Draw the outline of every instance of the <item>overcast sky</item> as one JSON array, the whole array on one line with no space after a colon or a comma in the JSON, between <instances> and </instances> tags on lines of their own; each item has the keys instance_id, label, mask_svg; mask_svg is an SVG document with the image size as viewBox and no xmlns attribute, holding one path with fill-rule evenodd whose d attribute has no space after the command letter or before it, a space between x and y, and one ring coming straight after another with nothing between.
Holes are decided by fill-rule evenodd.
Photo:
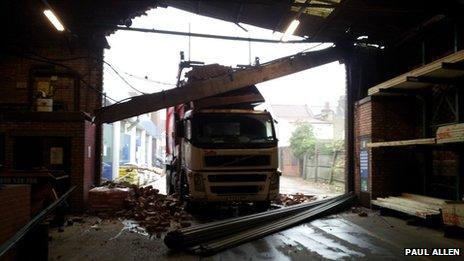
<instances>
[{"instance_id":1,"label":"overcast sky","mask_svg":"<svg viewBox=\"0 0 464 261\"><path fill-rule=\"evenodd\" d=\"M107 38L111 48L105 52L105 60L114 66L124 78L140 91L151 93L170 88L173 86L159 83L175 84L179 60L179 52L184 51L187 59L208 63L217 63L234 67L238 64L247 64L257 56L264 62L299 52L314 46L316 44L283 44L255 43L190 37L191 52L189 57L189 38L184 36L176 36L160 34L123 31L118 31ZM335 106L340 96L345 94L345 72L344 65L336 62L284 77L270 81L258 84L258 87L266 99L268 104L307 104L313 107L323 106L326 101ZM197 15L172 8L159 8L148 11L147 15L133 19L132 27L151 28L178 31L188 31L190 23L190 32L272 39L280 39L281 33L248 25L242 24L248 31L248 33L232 23ZM117 100L127 98L129 92L133 92L115 73L105 66L104 77L104 87L107 95Z\"/></svg>"}]
</instances>

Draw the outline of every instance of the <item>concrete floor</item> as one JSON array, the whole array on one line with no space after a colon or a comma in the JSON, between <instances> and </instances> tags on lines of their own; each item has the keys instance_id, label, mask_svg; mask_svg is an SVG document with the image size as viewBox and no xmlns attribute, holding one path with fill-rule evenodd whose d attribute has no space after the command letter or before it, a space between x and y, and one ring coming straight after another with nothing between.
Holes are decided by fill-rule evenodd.
<instances>
[{"instance_id":1,"label":"concrete floor","mask_svg":"<svg viewBox=\"0 0 464 261\"><path fill-rule=\"evenodd\" d=\"M319 197L317 198L332 197L338 195L343 194L343 191L339 191L335 190L335 186L330 186L326 184L321 183L317 183L305 180L300 177L282 175L280 178L280 186L279 190L281 194L289 194L302 193L306 195L313 195Z\"/></svg>"},{"instance_id":2,"label":"concrete floor","mask_svg":"<svg viewBox=\"0 0 464 261\"><path fill-rule=\"evenodd\" d=\"M50 253L50 260L201 260L328 260L342 259L387 260L392 260L403 258L404 247L417 247L464 248L464 241L448 239L443 237L442 231L422 227L408 226L404 220L392 217L379 216L377 212L368 211L369 217L362 217L350 211L312 221L249 243L244 244L209 257L201 257L192 255L188 253L175 253L170 251L164 245L162 239L150 238L140 229L136 227L130 221L106 220L94 226L97 218L93 217L84 218L85 223L76 223L72 226L66 227L63 233L55 229L51 230ZM422 260L433 259L429 257L421 257Z\"/></svg>"}]
</instances>

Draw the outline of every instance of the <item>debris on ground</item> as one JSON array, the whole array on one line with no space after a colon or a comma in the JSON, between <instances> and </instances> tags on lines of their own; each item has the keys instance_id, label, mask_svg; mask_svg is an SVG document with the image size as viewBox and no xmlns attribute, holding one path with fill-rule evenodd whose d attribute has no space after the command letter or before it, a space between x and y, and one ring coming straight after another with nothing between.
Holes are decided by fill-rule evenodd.
<instances>
[{"instance_id":1,"label":"debris on ground","mask_svg":"<svg viewBox=\"0 0 464 261\"><path fill-rule=\"evenodd\" d=\"M286 206L290 206L303 203L310 202L316 200L316 196L312 195L305 195L301 193L297 193L295 194L280 194L273 202L274 204Z\"/></svg>"},{"instance_id":2,"label":"debris on ground","mask_svg":"<svg viewBox=\"0 0 464 261\"><path fill-rule=\"evenodd\" d=\"M368 215L368 214L365 210L364 208L360 207L352 207L351 210L352 213L355 213L359 215L357 216L363 217L367 217Z\"/></svg>"},{"instance_id":3,"label":"debris on ground","mask_svg":"<svg viewBox=\"0 0 464 261\"><path fill-rule=\"evenodd\" d=\"M191 224L187 221L193 218L185 211L182 203L173 195L168 196L159 194L159 191L151 186L134 188L130 195L126 200L126 211L117 213L128 219L133 219L139 222L140 225L146 228L147 232L154 234L167 231L172 229L176 229L190 225Z\"/></svg>"},{"instance_id":4,"label":"debris on ground","mask_svg":"<svg viewBox=\"0 0 464 261\"><path fill-rule=\"evenodd\" d=\"M177 199L175 195L168 196L159 194L159 190L153 188L152 186L140 187L127 183L106 182L105 186L92 189L89 194L89 198L90 212L103 219L118 217L137 221L140 226L144 227L149 234L160 237L162 232L165 232L183 227L191 226L190 220L193 218L184 210L183 204ZM97 228L98 224L93 224Z\"/></svg>"}]
</instances>

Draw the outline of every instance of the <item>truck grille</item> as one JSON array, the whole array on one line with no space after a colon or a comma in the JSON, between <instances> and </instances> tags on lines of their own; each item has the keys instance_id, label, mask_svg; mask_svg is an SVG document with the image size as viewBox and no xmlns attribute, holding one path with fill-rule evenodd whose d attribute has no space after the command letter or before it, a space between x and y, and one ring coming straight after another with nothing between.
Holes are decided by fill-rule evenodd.
<instances>
[{"instance_id":1,"label":"truck grille","mask_svg":"<svg viewBox=\"0 0 464 261\"><path fill-rule=\"evenodd\" d=\"M211 192L217 194L254 194L259 192L259 186L255 185L251 185L247 186L211 186Z\"/></svg>"},{"instance_id":2,"label":"truck grille","mask_svg":"<svg viewBox=\"0 0 464 261\"><path fill-rule=\"evenodd\" d=\"M208 177L208 181L213 182L261 182L266 180L268 176L261 174L221 174L219 175L209 175Z\"/></svg>"},{"instance_id":3,"label":"truck grille","mask_svg":"<svg viewBox=\"0 0 464 261\"><path fill-rule=\"evenodd\" d=\"M255 166L266 166L270 165L270 155L217 155L215 156L205 156L204 160L205 162L205 166L210 167L219 167L221 166L228 167Z\"/></svg>"}]
</instances>

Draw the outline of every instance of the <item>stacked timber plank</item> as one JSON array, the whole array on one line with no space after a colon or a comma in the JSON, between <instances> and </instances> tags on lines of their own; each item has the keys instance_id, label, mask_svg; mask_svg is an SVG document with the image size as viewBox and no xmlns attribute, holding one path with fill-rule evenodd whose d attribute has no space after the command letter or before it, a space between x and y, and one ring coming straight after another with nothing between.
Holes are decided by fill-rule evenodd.
<instances>
[{"instance_id":1,"label":"stacked timber plank","mask_svg":"<svg viewBox=\"0 0 464 261\"><path fill-rule=\"evenodd\" d=\"M393 196L388 197L384 198L378 198L375 200L371 200L371 204L379 207L393 210L421 218L426 219L437 217L441 216L441 209L443 209L446 203L445 200L436 198L406 193L402 193L402 195L397 197Z\"/></svg>"},{"instance_id":2,"label":"stacked timber plank","mask_svg":"<svg viewBox=\"0 0 464 261\"><path fill-rule=\"evenodd\" d=\"M454 124L443 126L438 128L436 135L436 142L441 144L444 143L460 142L464 142L464 123L459 123L461 124Z\"/></svg>"},{"instance_id":3,"label":"stacked timber plank","mask_svg":"<svg viewBox=\"0 0 464 261\"><path fill-rule=\"evenodd\" d=\"M417 145L431 145L449 143L453 143L464 142L464 122L459 124L453 124L442 126L438 128L436 134L436 138L429 138L406 140L393 141L381 142L372 142L367 144L367 147L371 148L388 147L408 146Z\"/></svg>"},{"instance_id":4,"label":"stacked timber plank","mask_svg":"<svg viewBox=\"0 0 464 261\"><path fill-rule=\"evenodd\" d=\"M375 142L367 143L367 147L369 148L386 147L409 146L414 145L431 145L436 144L436 142L435 138L424 138L422 139L403 140L395 141L379 142Z\"/></svg>"},{"instance_id":5,"label":"stacked timber plank","mask_svg":"<svg viewBox=\"0 0 464 261\"><path fill-rule=\"evenodd\" d=\"M430 63L413 70L370 88L368 91L368 95L374 95L381 94L383 90L390 89L414 89L423 88L431 85L432 84L425 79L452 79L458 77L464 76L464 70L459 66L464 60L464 50L462 50Z\"/></svg>"},{"instance_id":6,"label":"stacked timber plank","mask_svg":"<svg viewBox=\"0 0 464 261\"><path fill-rule=\"evenodd\" d=\"M443 223L447 226L454 226L462 228L464 228L464 202L462 201L450 201L452 202L447 202L442 211L443 217Z\"/></svg>"}]
</instances>

